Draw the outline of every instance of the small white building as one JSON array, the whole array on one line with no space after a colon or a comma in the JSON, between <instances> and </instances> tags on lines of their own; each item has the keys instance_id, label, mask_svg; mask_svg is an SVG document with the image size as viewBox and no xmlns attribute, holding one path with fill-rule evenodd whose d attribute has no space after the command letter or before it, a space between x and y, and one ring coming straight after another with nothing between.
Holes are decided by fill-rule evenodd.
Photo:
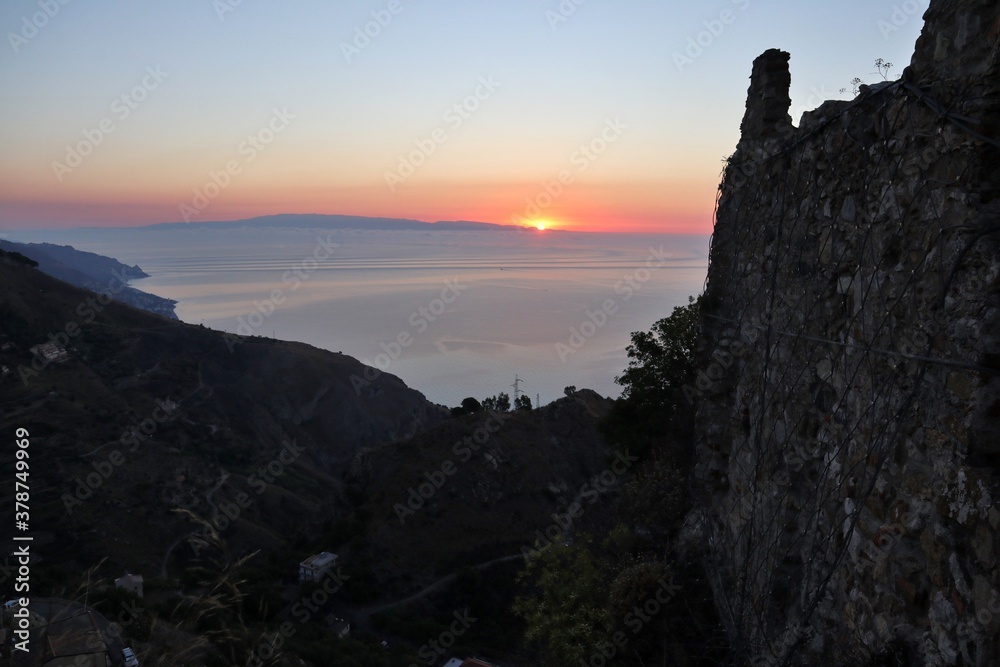
<instances>
[{"instance_id":1,"label":"small white building","mask_svg":"<svg viewBox=\"0 0 1000 667\"><path fill-rule=\"evenodd\" d=\"M66 350L53 342L48 342L29 348L32 355L41 357L47 362L61 363L69 360L70 357Z\"/></svg>"},{"instance_id":2,"label":"small white building","mask_svg":"<svg viewBox=\"0 0 1000 667\"><path fill-rule=\"evenodd\" d=\"M323 552L308 558L299 564L299 578L300 582L314 581L319 581L336 565L337 555L327 552Z\"/></svg>"},{"instance_id":3,"label":"small white building","mask_svg":"<svg viewBox=\"0 0 1000 667\"><path fill-rule=\"evenodd\" d=\"M142 575L138 575L126 574L125 576L115 579L114 582L116 588L128 591L140 598L143 598L143 579Z\"/></svg>"}]
</instances>

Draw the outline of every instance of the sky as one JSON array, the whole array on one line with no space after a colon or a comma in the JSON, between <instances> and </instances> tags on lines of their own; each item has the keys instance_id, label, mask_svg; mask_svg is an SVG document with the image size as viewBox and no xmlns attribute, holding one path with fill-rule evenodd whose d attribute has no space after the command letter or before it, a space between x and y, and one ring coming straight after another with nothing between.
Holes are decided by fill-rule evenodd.
<instances>
[{"instance_id":1,"label":"sky","mask_svg":"<svg viewBox=\"0 0 1000 667\"><path fill-rule=\"evenodd\" d=\"M826 99L849 99L852 79L881 80L873 64L878 57L893 63L889 78L897 78L909 62L928 0L712 0L704 3L637 0L197 0L6 0L0 8L0 230L142 225L160 222L227 220L279 213L318 213L535 225L582 231L709 234L722 162L736 148L753 58L771 47L791 52L793 122Z\"/></svg>"}]
</instances>

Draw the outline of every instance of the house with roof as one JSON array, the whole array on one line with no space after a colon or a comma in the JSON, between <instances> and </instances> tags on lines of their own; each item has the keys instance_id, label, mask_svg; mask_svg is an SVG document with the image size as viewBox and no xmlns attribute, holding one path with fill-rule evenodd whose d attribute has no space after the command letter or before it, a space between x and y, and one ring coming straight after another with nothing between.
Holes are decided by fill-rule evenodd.
<instances>
[{"instance_id":1,"label":"house with roof","mask_svg":"<svg viewBox=\"0 0 1000 667\"><path fill-rule=\"evenodd\" d=\"M314 582L322 580L331 569L336 566L337 555L327 552L322 552L308 558L300 563L299 568L299 582L305 582L309 581Z\"/></svg>"}]
</instances>

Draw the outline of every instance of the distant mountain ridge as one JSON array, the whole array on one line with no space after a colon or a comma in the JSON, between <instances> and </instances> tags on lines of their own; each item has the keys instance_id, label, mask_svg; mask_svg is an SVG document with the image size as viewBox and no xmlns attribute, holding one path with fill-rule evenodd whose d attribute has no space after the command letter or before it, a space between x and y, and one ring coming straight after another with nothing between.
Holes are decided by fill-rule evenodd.
<instances>
[{"instance_id":1,"label":"distant mountain ridge","mask_svg":"<svg viewBox=\"0 0 1000 667\"><path fill-rule=\"evenodd\" d=\"M342 229L389 230L440 230L493 231L516 230L530 228L470 221L447 221L427 222L411 219L322 214L277 214L237 220L192 222L160 223L144 226L139 229L163 231L186 228L190 229L205 228L219 229L228 228L263 228L270 227Z\"/></svg>"}]
</instances>

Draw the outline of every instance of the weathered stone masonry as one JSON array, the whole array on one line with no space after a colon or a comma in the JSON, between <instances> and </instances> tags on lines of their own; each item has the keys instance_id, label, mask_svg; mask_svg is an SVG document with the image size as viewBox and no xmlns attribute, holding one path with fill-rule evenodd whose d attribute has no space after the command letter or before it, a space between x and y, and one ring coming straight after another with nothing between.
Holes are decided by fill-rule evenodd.
<instances>
[{"instance_id":1,"label":"weathered stone masonry","mask_svg":"<svg viewBox=\"0 0 1000 667\"><path fill-rule=\"evenodd\" d=\"M891 654L913 665L1000 665L1000 323L1000 143L1000 3L980 0L932 1L913 58L900 80L864 88L854 101L827 102L793 126L789 112L789 54L771 49L754 62L741 140L727 167L720 192L703 319L704 366L718 360L698 408L698 506L717 603L734 646L744 660L761 664L864 664L878 654ZM747 347L738 355L718 355L738 342Z\"/></svg>"}]
</instances>

